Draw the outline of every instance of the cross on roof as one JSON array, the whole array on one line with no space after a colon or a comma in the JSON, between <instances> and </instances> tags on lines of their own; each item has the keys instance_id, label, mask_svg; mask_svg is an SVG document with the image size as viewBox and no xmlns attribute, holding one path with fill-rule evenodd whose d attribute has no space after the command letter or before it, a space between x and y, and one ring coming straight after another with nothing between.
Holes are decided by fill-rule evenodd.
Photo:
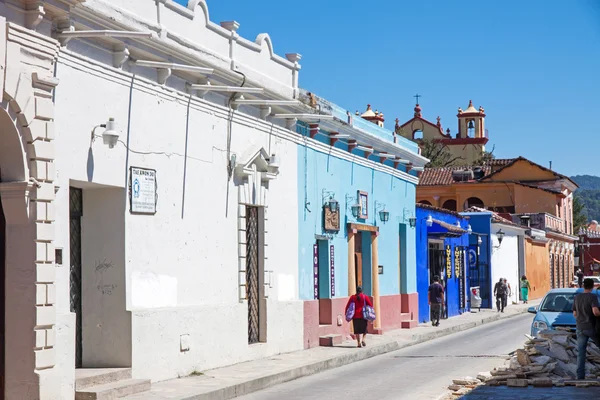
<instances>
[{"instance_id":1,"label":"cross on roof","mask_svg":"<svg viewBox=\"0 0 600 400\"><path fill-rule=\"evenodd\" d=\"M423 97L421 95L417 94L414 96L412 96L416 98L416 103L418 106L419 102L419 97Z\"/></svg>"}]
</instances>

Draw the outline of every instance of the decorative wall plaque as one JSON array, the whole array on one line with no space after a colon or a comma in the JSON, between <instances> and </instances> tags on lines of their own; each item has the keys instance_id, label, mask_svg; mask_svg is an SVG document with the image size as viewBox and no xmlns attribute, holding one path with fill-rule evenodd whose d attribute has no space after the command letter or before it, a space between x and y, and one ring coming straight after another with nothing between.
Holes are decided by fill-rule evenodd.
<instances>
[{"instance_id":1,"label":"decorative wall plaque","mask_svg":"<svg viewBox=\"0 0 600 400\"><path fill-rule=\"evenodd\" d=\"M323 211L324 209L324 231L333 231L338 232L340 229L340 217L339 208L335 211L331 211L328 206L324 206Z\"/></svg>"}]
</instances>

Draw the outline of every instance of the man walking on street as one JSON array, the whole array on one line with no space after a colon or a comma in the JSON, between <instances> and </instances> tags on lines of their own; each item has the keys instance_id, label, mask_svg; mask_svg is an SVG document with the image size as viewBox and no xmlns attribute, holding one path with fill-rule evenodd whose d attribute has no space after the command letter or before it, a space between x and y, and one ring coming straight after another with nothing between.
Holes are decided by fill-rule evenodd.
<instances>
[{"instance_id":1,"label":"man walking on street","mask_svg":"<svg viewBox=\"0 0 600 400\"><path fill-rule=\"evenodd\" d=\"M600 347L600 341L597 337L595 329L597 323L600 323L596 317L600 317L600 307L597 294L592 292L594 285L594 281L588 278L583 281L584 292L576 295L574 299L573 308L573 314L576 318L577 340L578 349L577 370L577 379L581 380L585 379L585 371L587 347L588 342L591 338Z\"/></svg>"},{"instance_id":2,"label":"man walking on street","mask_svg":"<svg viewBox=\"0 0 600 400\"><path fill-rule=\"evenodd\" d=\"M504 299L508 292L508 290L507 286L504 282L503 278L500 278L499 282L496 283L494 289L494 296L496 297L496 301L497 311L500 312L504 312L505 303Z\"/></svg>"},{"instance_id":3,"label":"man walking on street","mask_svg":"<svg viewBox=\"0 0 600 400\"><path fill-rule=\"evenodd\" d=\"M439 326L442 309L442 305L444 301L444 290L443 286L439 282L439 276L435 275L433 279L434 282L429 286L428 293L428 301L431 311L431 316L432 326Z\"/></svg>"},{"instance_id":4,"label":"man walking on street","mask_svg":"<svg viewBox=\"0 0 600 400\"><path fill-rule=\"evenodd\" d=\"M506 278L503 279L504 285L508 286L507 287L507 292L505 292L505 294L502 299L502 306L503 310L507 305L507 301L509 297L512 297L512 291L511 287Z\"/></svg>"},{"instance_id":5,"label":"man walking on street","mask_svg":"<svg viewBox=\"0 0 600 400\"><path fill-rule=\"evenodd\" d=\"M578 269L576 274L578 283L578 287L582 289L584 277L584 273L580 270L582 269Z\"/></svg>"}]
</instances>

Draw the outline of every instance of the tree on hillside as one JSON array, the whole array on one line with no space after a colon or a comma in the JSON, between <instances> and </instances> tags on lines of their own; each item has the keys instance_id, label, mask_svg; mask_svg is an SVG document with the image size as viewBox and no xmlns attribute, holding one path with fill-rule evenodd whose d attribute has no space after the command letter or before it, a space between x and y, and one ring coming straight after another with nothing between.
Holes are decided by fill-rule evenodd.
<instances>
[{"instance_id":1,"label":"tree on hillside","mask_svg":"<svg viewBox=\"0 0 600 400\"><path fill-rule=\"evenodd\" d=\"M581 190L600 190L600 177L596 176L586 175L576 175L571 177L572 180L576 182L579 186Z\"/></svg>"},{"instance_id":2,"label":"tree on hillside","mask_svg":"<svg viewBox=\"0 0 600 400\"><path fill-rule=\"evenodd\" d=\"M455 162L463 158L459 156L453 156L446 145L437 141L429 139L420 139L418 142L422 155L431 161L425 167L432 168L453 166Z\"/></svg>"},{"instance_id":3,"label":"tree on hillside","mask_svg":"<svg viewBox=\"0 0 600 400\"><path fill-rule=\"evenodd\" d=\"M588 221L587 217L584 212L584 204L578 196L574 196L573 201L573 229L575 233L578 233L580 228L585 227Z\"/></svg>"}]
</instances>

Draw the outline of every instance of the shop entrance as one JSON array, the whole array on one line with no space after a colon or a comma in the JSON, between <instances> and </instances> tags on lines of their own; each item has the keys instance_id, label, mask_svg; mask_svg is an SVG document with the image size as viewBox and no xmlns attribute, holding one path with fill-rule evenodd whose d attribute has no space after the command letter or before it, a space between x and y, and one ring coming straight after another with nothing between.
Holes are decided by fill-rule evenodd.
<instances>
[{"instance_id":1,"label":"shop entrance","mask_svg":"<svg viewBox=\"0 0 600 400\"><path fill-rule=\"evenodd\" d=\"M440 284L443 286L445 291L447 287L445 280L445 264L446 254L443 241L429 240L428 258L429 280L430 286L434 281L434 277L438 276L440 280ZM447 294L444 298L445 304L442 316L442 318L447 318Z\"/></svg>"}]
</instances>

